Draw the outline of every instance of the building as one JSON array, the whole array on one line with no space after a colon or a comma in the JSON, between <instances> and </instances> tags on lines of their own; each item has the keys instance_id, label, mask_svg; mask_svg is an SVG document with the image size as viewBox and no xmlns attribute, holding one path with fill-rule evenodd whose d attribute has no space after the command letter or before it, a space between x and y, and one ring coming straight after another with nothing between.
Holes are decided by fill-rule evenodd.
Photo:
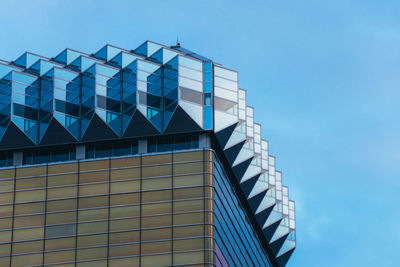
<instances>
[{"instance_id":1,"label":"building","mask_svg":"<svg viewBox=\"0 0 400 267\"><path fill-rule=\"evenodd\" d=\"M0 61L0 266L282 266L286 264L295 247L295 225L294 202L289 200L287 187L282 185L282 173L275 170L275 158L268 153L268 143L261 138L261 125L254 122L254 109L246 104L246 91L238 88L238 73L177 45L170 47L147 41L134 50L127 50L108 45L91 55L67 48L54 58L47 58L27 52L13 62Z\"/></svg>"}]
</instances>

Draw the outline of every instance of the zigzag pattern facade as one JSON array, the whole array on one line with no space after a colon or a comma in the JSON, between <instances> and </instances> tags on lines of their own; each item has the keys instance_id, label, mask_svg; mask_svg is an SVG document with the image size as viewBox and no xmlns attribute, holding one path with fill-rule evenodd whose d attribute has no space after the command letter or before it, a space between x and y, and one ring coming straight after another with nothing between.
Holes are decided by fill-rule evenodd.
<instances>
[{"instance_id":1,"label":"zigzag pattern facade","mask_svg":"<svg viewBox=\"0 0 400 267\"><path fill-rule=\"evenodd\" d=\"M91 55L70 49L66 49L54 58L47 58L27 52L13 62L0 61L0 149L47 144L51 143L51 136L56 132L64 143L80 142L91 139L108 139L181 132L206 131L213 131L243 191L263 233L280 266L285 265L296 246L295 231L295 206L293 201L289 200L287 187L282 185L282 173L275 170L275 158L268 153L268 142L261 137L261 125L254 122L254 109L246 104L246 91L238 88L238 73L199 55L179 47L167 47L147 40L135 50L127 50L108 45ZM94 124L103 128L103 132L87 134ZM11 135L19 135L19 144L13 144L8 140Z\"/></svg>"}]
</instances>

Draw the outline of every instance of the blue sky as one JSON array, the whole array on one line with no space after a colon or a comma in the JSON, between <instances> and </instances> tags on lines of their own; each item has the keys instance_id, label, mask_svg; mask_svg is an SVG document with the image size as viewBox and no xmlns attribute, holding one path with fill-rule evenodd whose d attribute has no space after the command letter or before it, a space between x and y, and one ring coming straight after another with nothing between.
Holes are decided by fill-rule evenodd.
<instances>
[{"instance_id":1,"label":"blue sky","mask_svg":"<svg viewBox=\"0 0 400 267\"><path fill-rule=\"evenodd\" d=\"M297 205L298 246L288 266L399 266L396 255L400 250L399 209L400 173L400 2L393 0L380 1L364 0L311 0L271 1L209 0L109 1L95 0L67 1L51 0L24 1L2 0L0 11L1 34L0 59L12 60L27 50L52 57L66 47L93 53L107 43L133 49L147 39L170 45L175 43L177 36L183 46L239 71L240 86L248 90L248 104L255 106L255 120L262 123L263 137L270 141L270 150L277 158L277 168L283 171L284 184L289 185L290 195Z\"/></svg>"}]
</instances>

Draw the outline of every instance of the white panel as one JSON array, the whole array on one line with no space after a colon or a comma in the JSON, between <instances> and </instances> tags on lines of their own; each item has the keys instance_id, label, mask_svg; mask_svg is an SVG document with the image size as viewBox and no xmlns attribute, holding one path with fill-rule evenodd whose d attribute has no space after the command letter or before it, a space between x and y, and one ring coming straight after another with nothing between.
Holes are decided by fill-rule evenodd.
<instances>
[{"instance_id":1,"label":"white panel","mask_svg":"<svg viewBox=\"0 0 400 267\"><path fill-rule=\"evenodd\" d=\"M217 87L213 88L215 89L214 93L216 97L221 97L219 98L227 99L233 102L237 103L238 101L237 97L237 93L235 92L230 91L222 88Z\"/></svg>"},{"instance_id":2,"label":"white panel","mask_svg":"<svg viewBox=\"0 0 400 267\"><path fill-rule=\"evenodd\" d=\"M282 214L278 212L274 211L272 211L270 215L267 219L265 223L262 228L263 228L263 229L276 222L282 218Z\"/></svg>"},{"instance_id":3,"label":"white panel","mask_svg":"<svg viewBox=\"0 0 400 267\"><path fill-rule=\"evenodd\" d=\"M225 150L245 140L246 140L246 135L243 133L236 131L234 131L228 141L224 148L224 150Z\"/></svg>"},{"instance_id":4,"label":"white panel","mask_svg":"<svg viewBox=\"0 0 400 267\"><path fill-rule=\"evenodd\" d=\"M237 116L230 114L217 110L214 111L215 117L215 124L214 131L217 132L218 132L238 122L238 120Z\"/></svg>"},{"instance_id":5,"label":"white panel","mask_svg":"<svg viewBox=\"0 0 400 267\"><path fill-rule=\"evenodd\" d=\"M202 106L197 105L184 101L180 100L179 103L179 107L180 105L194 121L202 128L203 128L203 110Z\"/></svg>"},{"instance_id":6,"label":"white panel","mask_svg":"<svg viewBox=\"0 0 400 267\"><path fill-rule=\"evenodd\" d=\"M246 149L242 149L239 153L234 162L232 165L233 167L241 163L255 155L254 154L253 151Z\"/></svg>"},{"instance_id":7,"label":"white panel","mask_svg":"<svg viewBox=\"0 0 400 267\"><path fill-rule=\"evenodd\" d=\"M276 240L289 233L289 228L280 225L276 231L275 232L270 242L272 242Z\"/></svg>"},{"instance_id":8,"label":"white panel","mask_svg":"<svg viewBox=\"0 0 400 267\"><path fill-rule=\"evenodd\" d=\"M214 66L214 74L217 76L226 78L231 80L236 81L238 80L238 73L235 71L234 71L227 69L216 66Z\"/></svg>"},{"instance_id":9,"label":"white panel","mask_svg":"<svg viewBox=\"0 0 400 267\"><path fill-rule=\"evenodd\" d=\"M272 197L265 196L261 202L255 213L256 214L257 214L270 207L274 205L275 203L275 199L271 198Z\"/></svg>"},{"instance_id":10,"label":"white panel","mask_svg":"<svg viewBox=\"0 0 400 267\"><path fill-rule=\"evenodd\" d=\"M261 168L257 166L251 165L247 168L247 169L242 178L240 182L241 183L242 183L253 177L261 172Z\"/></svg>"},{"instance_id":11,"label":"white panel","mask_svg":"<svg viewBox=\"0 0 400 267\"><path fill-rule=\"evenodd\" d=\"M203 86L202 82L200 82L187 78L180 76L179 77L179 86L191 89L199 92L203 92Z\"/></svg>"},{"instance_id":12,"label":"white panel","mask_svg":"<svg viewBox=\"0 0 400 267\"><path fill-rule=\"evenodd\" d=\"M264 181L259 179L254 186L248 197L248 198L252 198L253 196L257 195L262 192L268 189L268 183Z\"/></svg>"}]
</instances>

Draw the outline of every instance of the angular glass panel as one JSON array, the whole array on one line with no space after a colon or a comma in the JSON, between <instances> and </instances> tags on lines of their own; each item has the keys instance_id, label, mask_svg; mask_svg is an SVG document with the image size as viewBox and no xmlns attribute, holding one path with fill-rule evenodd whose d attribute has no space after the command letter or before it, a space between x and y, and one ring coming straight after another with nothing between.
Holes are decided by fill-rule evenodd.
<instances>
[{"instance_id":1,"label":"angular glass panel","mask_svg":"<svg viewBox=\"0 0 400 267\"><path fill-rule=\"evenodd\" d=\"M107 61L108 61L116 56L116 55L122 51L122 49L116 47L111 45L106 45L94 54L94 57Z\"/></svg>"},{"instance_id":2,"label":"angular glass panel","mask_svg":"<svg viewBox=\"0 0 400 267\"><path fill-rule=\"evenodd\" d=\"M148 57L154 53L162 47L162 45L149 41L144 42L144 43L134 50L135 53L141 55Z\"/></svg>"},{"instance_id":3,"label":"angular glass panel","mask_svg":"<svg viewBox=\"0 0 400 267\"><path fill-rule=\"evenodd\" d=\"M142 58L135 55L123 51L121 52L120 52L113 58L108 62L109 64L117 66L121 68L125 68L135 60L138 58Z\"/></svg>"},{"instance_id":4,"label":"angular glass panel","mask_svg":"<svg viewBox=\"0 0 400 267\"><path fill-rule=\"evenodd\" d=\"M27 71L35 75L39 75L40 76L46 73L52 68L56 66L62 67L61 65L57 64L41 59L39 59L39 60L27 69Z\"/></svg>"},{"instance_id":5,"label":"angular glass panel","mask_svg":"<svg viewBox=\"0 0 400 267\"><path fill-rule=\"evenodd\" d=\"M60 62L64 64L68 65L71 63L80 56L83 55L87 55L85 54L72 49L67 48L58 55L55 57L55 61Z\"/></svg>"},{"instance_id":6,"label":"angular glass panel","mask_svg":"<svg viewBox=\"0 0 400 267\"><path fill-rule=\"evenodd\" d=\"M13 62L16 64L25 68L29 68L32 65L38 60L40 59L44 59L46 60L47 58L28 52L26 52Z\"/></svg>"},{"instance_id":7,"label":"angular glass panel","mask_svg":"<svg viewBox=\"0 0 400 267\"><path fill-rule=\"evenodd\" d=\"M81 55L69 64L68 66L74 70L79 70L77 71L83 72L87 70L90 67L97 62L99 62L94 59L86 56Z\"/></svg>"},{"instance_id":8,"label":"angular glass panel","mask_svg":"<svg viewBox=\"0 0 400 267\"><path fill-rule=\"evenodd\" d=\"M163 47L150 56L150 59L154 60L159 63L161 64L165 64L166 63L179 54L176 52Z\"/></svg>"}]
</instances>

